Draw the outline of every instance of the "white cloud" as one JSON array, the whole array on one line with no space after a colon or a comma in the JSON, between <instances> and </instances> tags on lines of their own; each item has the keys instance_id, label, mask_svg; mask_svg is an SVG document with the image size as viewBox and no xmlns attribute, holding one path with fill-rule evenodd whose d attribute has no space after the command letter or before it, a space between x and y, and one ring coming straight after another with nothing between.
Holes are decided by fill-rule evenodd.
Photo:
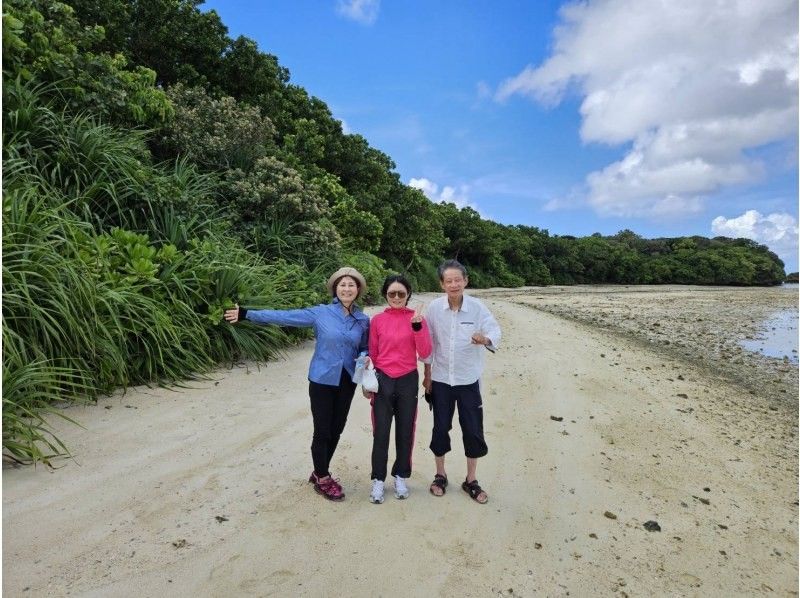
<instances>
[{"instance_id":1,"label":"white cloud","mask_svg":"<svg viewBox=\"0 0 800 598\"><path fill-rule=\"evenodd\" d=\"M728 219L722 216L716 217L711 224L712 233L716 236L725 236L735 238L748 238L767 246L781 257L786 263L796 263L798 248L798 225L794 217L785 213L774 213L764 216L756 210L749 210L737 217Z\"/></svg>"},{"instance_id":2,"label":"white cloud","mask_svg":"<svg viewBox=\"0 0 800 598\"><path fill-rule=\"evenodd\" d=\"M452 186L443 186L440 192L438 184L425 178L411 178L408 184L410 187L418 189L424 193L426 197L435 203L443 202L454 203L458 208L470 207L478 211L477 205L472 204L468 196L469 188L467 185L462 185L457 188Z\"/></svg>"},{"instance_id":3,"label":"white cloud","mask_svg":"<svg viewBox=\"0 0 800 598\"><path fill-rule=\"evenodd\" d=\"M561 11L561 24L555 29L553 54L539 66L530 66L500 85L494 97L500 102L518 93L547 105L556 105L570 92L581 95L581 138L586 142L631 145L622 159L587 176L588 201L599 213L620 216L646 216L677 215L702 209L703 197L730 185L754 182L764 175L764 167L744 151L787 139L793 142L797 139L798 107L798 6L796 0L745 0L646 2L639 0L593 0L565 5Z\"/></svg>"},{"instance_id":4,"label":"white cloud","mask_svg":"<svg viewBox=\"0 0 800 598\"><path fill-rule=\"evenodd\" d=\"M417 178L411 178L408 184L409 186L420 190L430 199L434 199L438 190L438 185L425 178L415 179Z\"/></svg>"},{"instance_id":5,"label":"white cloud","mask_svg":"<svg viewBox=\"0 0 800 598\"><path fill-rule=\"evenodd\" d=\"M578 210L585 207L585 200L582 196L577 194L573 190L565 195L552 198L544 203L541 208L543 212L552 212L570 210Z\"/></svg>"},{"instance_id":6,"label":"white cloud","mask_svg":"<svg viewBox=\"0 0 800 598\"><path fill-rule=\"evenodd\" d=\"M371 25L376 21L380 6L380 0L337 0L336 10L338 14L365 25Z\"/></svg>"}]
</instances>

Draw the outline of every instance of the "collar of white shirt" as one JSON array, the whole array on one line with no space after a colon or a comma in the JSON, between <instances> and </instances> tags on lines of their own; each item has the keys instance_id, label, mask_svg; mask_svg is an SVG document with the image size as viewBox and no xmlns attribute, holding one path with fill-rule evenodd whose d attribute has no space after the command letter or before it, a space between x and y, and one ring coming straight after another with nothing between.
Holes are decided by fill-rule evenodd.
<instances>
[{"instance_id":1,"label":"collar of white shirt","mask_svg":"<svg viewBox=\"0 0 800 598\"><path fill-rule=\"evenodd\" d=\"M468 307L469 303L468 297L465 293L462 298L461 307L456 311L468 312L470 311ZM449 299L450 298L446 297L442 304L443 306L442 310L445 311L452 309L450 307Z\"/></svg>"}]
</instances>

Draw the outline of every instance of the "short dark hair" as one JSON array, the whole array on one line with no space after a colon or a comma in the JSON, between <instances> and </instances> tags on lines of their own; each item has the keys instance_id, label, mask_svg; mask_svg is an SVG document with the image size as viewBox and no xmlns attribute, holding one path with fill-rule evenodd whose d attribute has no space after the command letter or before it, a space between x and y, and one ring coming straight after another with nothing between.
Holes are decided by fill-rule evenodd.
<instances>
[{"instance_id":1,"label":"short dark hair","mask_svg":"<svg viewBox=\"0 0 800 598\"><path fill-rule=\"evenodd\" d=\"M461 263L454 259L444 260L439 266L438 269L438 274L440 281L443 281L445 271L449 269L456 269L460 271L462 275L466 280L467 276L467 270Z\"/></svg>"},{"instance_id":2,"label":"short dark hair","mask_svg":"<svg viewBox=\"0 0 800 598\"><path fill-rule=\"evenodd\" d=\"M385 297L390 286L396 282L404 286L407 292L406 305L410 299L412 294L412 290L410 282L401 274L393 274L386 277L381 290L381 295Z\"/></svg>"}]
</instances>

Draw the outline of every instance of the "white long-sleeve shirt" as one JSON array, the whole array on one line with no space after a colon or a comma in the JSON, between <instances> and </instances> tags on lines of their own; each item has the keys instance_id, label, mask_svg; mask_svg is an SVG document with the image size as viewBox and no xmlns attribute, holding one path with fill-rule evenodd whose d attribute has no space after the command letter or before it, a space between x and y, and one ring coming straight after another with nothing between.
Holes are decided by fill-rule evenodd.
<instances>
[{"instance_id":1,"label":"white long-sleeve shirt","mask_svg":"<svg viewBox=\"0 0 800 598\"><path fill-rule=\"evenodd\" d=\"M471 384L480 379L483 369L486 348L482 345L471 343L472 334L478 332L489 338L493 349L497 347L501 339L501 329L491 313L479 300L465 294L461 308L457 311L451 310L446 295L433 300L426 311L426 318L431 335L433 346L431 358L422 361L432 362L431 376L432 380L453 386Z\"/></svg>"}]
</instances>

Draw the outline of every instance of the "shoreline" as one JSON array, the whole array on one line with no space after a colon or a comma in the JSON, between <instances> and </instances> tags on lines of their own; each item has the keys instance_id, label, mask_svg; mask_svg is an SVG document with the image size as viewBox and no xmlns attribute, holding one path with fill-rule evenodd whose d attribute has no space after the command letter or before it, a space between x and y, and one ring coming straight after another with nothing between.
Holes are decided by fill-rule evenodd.
<instances>
[{"instance_id":1,"label":"shoreline","mask_svg":"<svg viewBox=\"0 0 800 598\"><path fill-rule=\"evenodd\" d=\"M3 590L11 596L155 596L284 595L329 596L332 590L351 596L391 595L401 586L407 594L463 597L561 595L797 595L797 419L787 401L755 397L739 385L709 373L709 366L668 349L535 308L566 304L588 318L590 298L597 301L597 315L617 313L618 300L598 295L539 299L541 288L523 297L501 297L507 290L474 291L493 310L505 333L499 352L488 357L483 387L488 455L479 462L478 478L491 497L487 506L476 505L458 488L465 466L457 424L447 465L451 484L445 497L435 498L426 491L435 469L429 449L431 419L423 400L419 410L410 498L377 505L368 503L371 432L368 406L358 391L332 467L348 495L343 503L326 502L309 487L311 425L305 388L311 342L289 349L284 360L217 371L212 380L195 382L190 389L138 388L68 413L86 428L53 422L76 458L58 463L59 468L3 469ZM662 531L647 531L652 520Z\"/></svg>"}]
</instances>

